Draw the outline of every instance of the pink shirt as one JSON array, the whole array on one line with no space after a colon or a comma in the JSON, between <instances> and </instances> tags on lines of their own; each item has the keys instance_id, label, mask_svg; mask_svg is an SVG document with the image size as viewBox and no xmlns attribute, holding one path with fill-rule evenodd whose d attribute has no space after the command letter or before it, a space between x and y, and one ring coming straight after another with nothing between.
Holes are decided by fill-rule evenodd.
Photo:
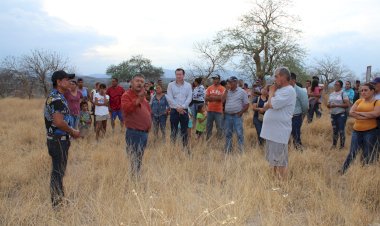
<instances>
[{"instance_id":1,"label":"pink shirt","mask_svg":"<svg viewBox=\"0 0 380 226\"><path fill-rule=\"evenodd\" d=\"M79 91L77 91L77 95L75 96L72 95L70 91L67 91L64 95L68 103L71 116L72 115L79 115L80 113L80 101L82 97L83 99L82 93Z\"/></svg>"}]
</instances>

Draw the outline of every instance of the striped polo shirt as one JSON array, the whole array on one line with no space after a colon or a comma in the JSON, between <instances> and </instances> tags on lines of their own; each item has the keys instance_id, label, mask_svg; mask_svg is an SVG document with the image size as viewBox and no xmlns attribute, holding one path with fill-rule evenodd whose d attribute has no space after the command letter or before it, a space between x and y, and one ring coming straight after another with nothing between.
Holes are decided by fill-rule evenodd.
<instances>
[{"instance_id":1,"label":"striped polo shirt","mask_svg":"<svg viewBox=\"0 0 380 226\"><path fill-rule=\"evenodd\" d=\"M237 113L241 111L245 105L249 103L248 100L248 96L247 94L242 88L238 87L234 91L228 90L225 107L225 113L229 114L233 114Z\"/></svg>"}]
</instances>

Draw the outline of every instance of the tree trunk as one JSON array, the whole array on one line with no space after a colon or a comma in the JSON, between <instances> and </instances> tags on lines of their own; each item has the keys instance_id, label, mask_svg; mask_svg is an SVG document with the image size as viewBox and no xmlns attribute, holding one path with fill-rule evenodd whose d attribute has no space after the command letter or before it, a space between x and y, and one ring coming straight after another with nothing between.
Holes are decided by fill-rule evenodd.
<instances>
[{"instance_id":1,"label":"tree trunk","mask_svg":"<svg viewBox=\"0 0 380 226\"><path fill-rule=\"evenodd\" d=\"M263 80L265 75L264 70L262 69L260 56L259 53L254 53L253 58L255 62L256 68L256 75L258 79Z\"/></svg>"},{"instance_id":2,"label":"tree trunk","mask_svg":"<svg viewBox=\"0 0 380 226\"><path fill-rule=\"evenodd\" d=\"M42 82L43 90L44 88L44 94L46 98L48 95L48 90L47 83L46 82Z\"/></svg>"}]
</instances>

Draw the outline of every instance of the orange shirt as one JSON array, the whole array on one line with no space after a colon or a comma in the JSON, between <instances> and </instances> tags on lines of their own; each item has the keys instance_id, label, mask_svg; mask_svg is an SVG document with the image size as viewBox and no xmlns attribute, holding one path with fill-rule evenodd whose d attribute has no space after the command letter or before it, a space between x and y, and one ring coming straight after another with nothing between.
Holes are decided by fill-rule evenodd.
<instances>
[{"instance_id":1,"label":"orange shirt","mask_svg":"<svg viewBox=\"0 0 380 226\"><path fill-rule=\"evenodd\" d=\"M369 130L374 129L377 127L377 123L376 119L370 119L362 120L356 119L354 124L353 129L357 131L365 131ZM369 112L374 111L374 107L376 106L380 106L380 101L377 101L375 105L375 100L374 100L370 102L365 102L364 99L360 99L355 102L357 105L356 111L359 112Z\"/></svg>"},{"instance_id":2,"label":"orange shirt","mask_svg":"<svg viewBox=\"0 0 380 226\"><path fill-rule=\"evenodd\" d=\"M206 97L211 96L218 96L222 97L225 91L225 89L222 85L214 86L216 85L212 85L206 89ZM213 112L217 112L222 113L223 111L223 104L221 100L219 101L208 101L208 111Z\"/></svg>"}]
</instances>

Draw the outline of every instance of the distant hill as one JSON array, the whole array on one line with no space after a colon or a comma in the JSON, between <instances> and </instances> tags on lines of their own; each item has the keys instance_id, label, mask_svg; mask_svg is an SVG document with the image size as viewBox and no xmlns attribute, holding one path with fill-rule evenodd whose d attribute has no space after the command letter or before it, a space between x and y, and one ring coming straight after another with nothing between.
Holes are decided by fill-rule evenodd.
<instances>
[{"instance_id":1,"label":"distant hill","mask_svg":"<svg viewBox=\"0 0 380 226\"><path fill-rule=\"evenodd\" d=\"M91 88L95 87L95 83L98 82L106 84L108 86L110 84L111 80L109 77L105 77L97 76L99 77L94 77L91 75L76 75L76 79L78 78L82 78L84 82L84 86L90 88Z\"/></svg>"},{"instance_id":2,"label":"distant hill","mask_svg":"<svg viewBox=\"0 0 380 226\"><path fill-rule=\"evenodd\" d=\"M84 76L96 78L110 78L110 75L99 73L94 74L84 75Z\"/></svg>"}]
</instances>

